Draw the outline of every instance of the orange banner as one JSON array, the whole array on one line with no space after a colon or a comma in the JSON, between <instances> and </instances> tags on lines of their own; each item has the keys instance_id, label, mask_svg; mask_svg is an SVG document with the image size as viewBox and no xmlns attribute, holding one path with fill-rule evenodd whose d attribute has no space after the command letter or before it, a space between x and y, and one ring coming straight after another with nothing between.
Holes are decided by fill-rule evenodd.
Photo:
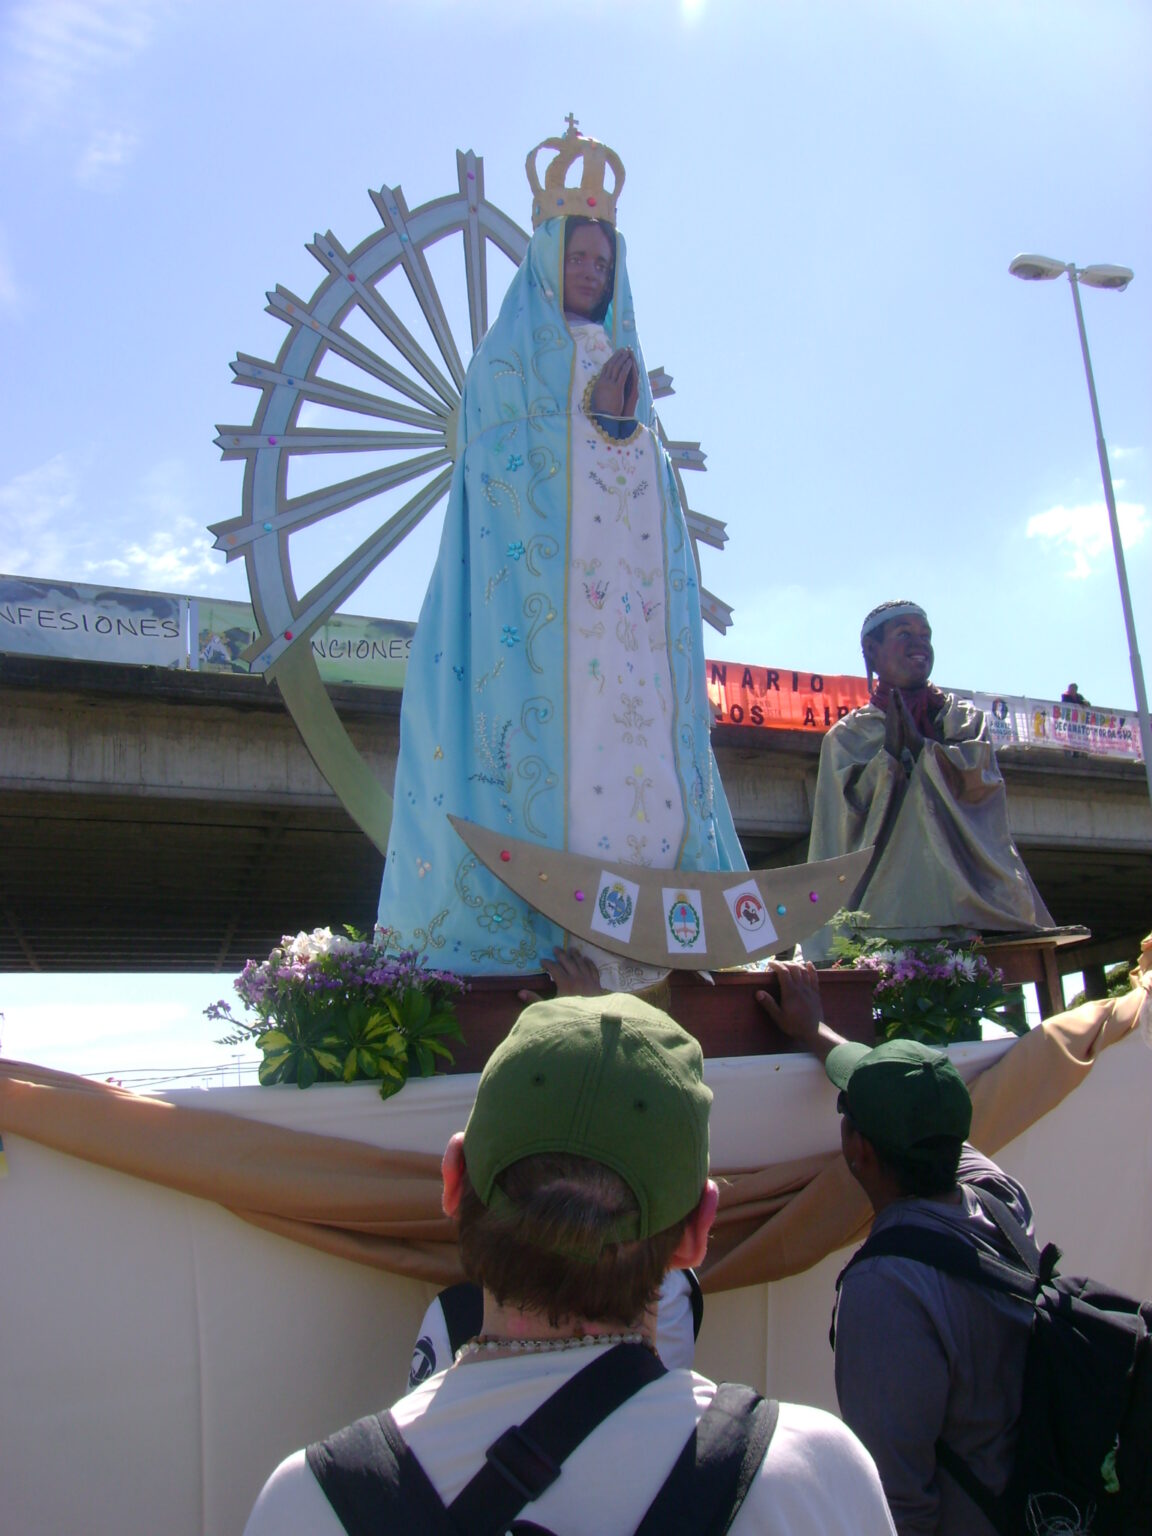
<instances>
[{"instance_id":1,"label":"orange banner","mask_svg":"<svg viewBox=\"0 0 1152 1536\"><path fill-rule=\"evenodd\" d=\"M864 677L834 676L710 660L706 662L709 698L715 723L756 728L804 730L822 733L853 709L868 702L868 688Z\"/></svg>"}]
</instances>

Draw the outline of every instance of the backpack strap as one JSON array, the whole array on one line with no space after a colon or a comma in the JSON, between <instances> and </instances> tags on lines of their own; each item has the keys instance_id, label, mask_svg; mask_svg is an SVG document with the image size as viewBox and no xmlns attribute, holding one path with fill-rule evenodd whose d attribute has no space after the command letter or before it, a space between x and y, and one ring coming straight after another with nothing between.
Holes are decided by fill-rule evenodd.
<instances>
[{"instance_id":1,"label":"backpack strap","mask_svg":"<svg viewBox=\"0 0 1152 1536\"><path fill-rule=\"evenodd\" d=\"M836 1309L843 1280L851 1268L868 1258L884 1256L909 1258L971 1282L1004 1292L1026 1301L1034 1302L1042 1284L1032 1269L982 1252L966 1238L910 1223L901 1223L871 1234L842 1269L835 1282L836 1297L829 1334L830 1346L835 1347Z\"/></svg>"},{"instance_id":2,"label":"backpack strap","mask_svg":"<svg viewBox=\"0 0 1152 1536\"><path fill-rule=\"evenodd\" d=\"M1049 1243L1041 1250L1005 1203L983 1186L973 1183L969 1185L985 1214L992 1220L1023 1266L1040 1283L1046 1283L1052 1279L1063 1253L1054 1243Z\"/></svg>"},{"instance_id":3,"label":"backpack strap","mask_svg":"<svg viewBox=\"0 0 1152 1536\"><path fill-rule=\"evenodd\" d=\"M438 1297L446 1328L449 1343L450 1357L454 1357L458 1349L467 1341L481 1332L483 1321L483 1293L480 1286L470 1282L464 1281L447 1288L439 1293Z\"/></svg>"},{"instance_id":4,"label":"backpack strap","mask_svg":"<svg viewBox=\"0 0 1152 1536\"><path fill-rule=\"evenodd\" d=\"M310 1445L306 1452L307 1464L348 1536L377 1536L383 1528L397 1536L460 1536L458 1531L418 1460L407 1446L390 1412L363 1418L325 1441Z\"/></svg>"},{"instance_id":5,"label":"backpack strap","mask_svg":"<svg viewBox=\"0 0 1152 1536\"><path fill-rule=\"evenodd\" d=\"M590 1362L549 1397L520 1425L509 1428L487 1449L485 1463L447 1509L389 1413L364 1418L323 1443L307 1447L307 1463L349 1536L377 1536L383 1528L398 1536L479 1536L508 1529L521 1509L541 1495L559 1477L562 1463L597 1426L639 1390L667 1373L655 1354L639 1344L619 1344Z\"/></svg>"},{"instance_id":6,"label":"backpack strap","mask_svg":"<svg viewBox=\"0 0 1152 1536\"><path fill-rule=\"evenodd\" d=\"M639 1344L618 1344L593 1360L562 1385L520 1425L510 1427L487 1450L485 1463L448 1508L457 1528L470 1534L504 1529L525 1504L535 1500L559 1477L562 1463L593 1430L639 1390L667 1373L654 1352Z\"/></svg>"},{"instance_id":7,"label":"backpack strap","mask_svg":"<svg viewBox=\"0 0 1152 1536\"><path fill-rule=\"evenodd\" d=\"M1013 1530L1003 1498L994 1494L989 1486L976 1476L966 1462L941 1438L935 1442L935 1452L938 1466L943 1467L1001 1536L1013 1536Z\"/></svg>"},{"instance_id":8,"label":"backpack strap","mask_svg":"<svg viewBox=\"0 0 1152 1536\"><path fill-rule=\"evenodd\" d=\"M1039 1279L1033 1268L982 1252L966 1238L910 1223L900 1223L870 1236L844 1267L837 1279L837 1293L848 1270L869 1257L888 1256L910 1258L960 1278L1013 1294L1026 1300L1034 1300L1039 1288Z\"/></svg>"},{"instance_id":9,"label":"backpack strap","mask_svg":"<svg viewBox=\"0 0 1152 1536\"><path fill-rule=\"evenodd\" d=\"M762 1464L779 1418L779 1403L765 1400L747 1386L725 1382L717 1388L713 1401L686 1442L674 1466L636 1530L635 1536L723 1536L730 1528Z\"/></svg>"},{"instance_id":10,"label":"backpack strap","mask_svg":"<svg viewBox=\"0 0 1152 1536\"><path fill-rule=\"evenodd\" d=\"M694 1269L689 1268L682 1272L689 1286L689 1297L693 1321L693 1332L694 1340L698 1339L703 1320L704 1306L704 1299L700 1282Z\"/></svg>"},{"instance_id":11,"label":"backpack strap","mask_svg":"<svg viewBox=\"0 0 1152 1536\"><path fill-rule=\"evenodd\" d=\"M562 1462L603 1421L637 1391L666 1372L644 1346L618 1345L571 1378L521 1425L509 1429L487 1450L485 1464L447 1509L388 1412L366 1418L306 1450L307 1463L348 1536L376 1536L385 1528L395 1536L471 1536L511 1529L527 1533L542 1529L514 1518L525 1505L540 1496L559 1476ZM726 1536L758 1473L779 1419L779 1403L765 1400L747 1386L722 1383L639 1525L636 1536Z\"/></svg>"}]
</instances>

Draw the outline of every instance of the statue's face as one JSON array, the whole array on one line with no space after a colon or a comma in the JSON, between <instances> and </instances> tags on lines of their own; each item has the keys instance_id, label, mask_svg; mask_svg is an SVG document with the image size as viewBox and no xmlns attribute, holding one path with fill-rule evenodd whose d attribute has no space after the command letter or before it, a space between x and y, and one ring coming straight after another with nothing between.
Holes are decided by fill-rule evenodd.
<instances>
[{"instance_id":1,"label":"statue's face","mask_svg":"<svg viewBox=\"0 0 1152 1536\"><path fill-rule=\"evenodd\" d=\"M568 242L564 264L564 307L567 312L586 317L591 316L601 304L612 271L613 257L612 244L604 231L592 224L576 228Z\"/></svg>"},{"instance_id":2,"label":"statue's face","mask_svg":"<svg viewBox=\"0 0 1152 1536\"><path fill-rule=\"evenodd\" d=\"M916 614L886 621L880 639L870 636L870 658L873 669L882 683L899 688L920 688L928 681L934 661L930 625Z\"/></svg>"}]
</instances>

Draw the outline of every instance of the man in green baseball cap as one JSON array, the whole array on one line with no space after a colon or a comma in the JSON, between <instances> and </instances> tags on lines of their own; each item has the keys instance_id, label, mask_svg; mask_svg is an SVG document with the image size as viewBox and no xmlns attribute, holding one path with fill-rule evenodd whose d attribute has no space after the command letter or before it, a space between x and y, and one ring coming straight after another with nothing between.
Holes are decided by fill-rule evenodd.
<instances>
[{"instance_id":1,"label":"man in green baseball cap","mask_svg":"<svg viewBox=\"0 0 1152 1536\"><path fill-rule=\"evenodd\" d=\"M340 1530L444 1529L443 1506L459 1531L658 1536L730 1528L734 1536L895 1536L875 1466L855 1435L829 1413L799 1405L767 1403L748 1388L717 1385L687 1368L665 1369L654 1349L656 1299L667 1272L702 1262L719 1196L709 1176L709 1090L698 1042L663 1012L631 994L560 997L526 1007L481 1074L466 1129L451 1138L443 1161L444 1211L457 1222L464 1275L484 1289L482 1330L458 1350L453 1365L422 1380L386 1414L373 1416L284 1462L264 1488L245 1536L339 1536Z\"/></svg>"},{"instance_id":2,"label":"man in green baseball cap","mask_svg":"<svg viewBox=\"0 0 1152 1536\"><path fill-rule=\"evenodd\" d=\"M875 1459L899 1536L996 1536L995 1529L937 1457L940 1440L996 1495L1005 1488L1012 1467L1031 1320L1031 1306L894 1251L909 1228L961 1238L979 1252L1018 1263L1006 1237L984 1207L977 1188L1000 1202L1030 1237L1032 1209L1022 1186L967 1142L973 1111L967 1087L948 1055L911 1040L892 1040L874 1047L842 1040L824 1021L817 974L812 964L772 962L779 1000L766 989L758 1000L775 1023L819 1058L837 1094L842 1151L849 1170L869 1199L874 1215L870 1238L840 1276L834 1325L836 1386L842 1418L858 1434Z\"/></svg>"},{"instance_id":3,"label":"man in green baseball cap","mask_svg":"<svg viewBox=\"0 0 1152 1536\"><path fill-rule=\"evenodd\" d=\"M702 1080L702 1055L698 1043L661 1011L628 994L614 997L562 998L529 1006L485 1066L461 1148L471 1186L483 1207L512 1216L523 1203L497 1181L515 1162L538 1155L577 1156L613 1169L632 1197L598 1235L601 1244L649 1239L684 1221L703 1201L710 1210L716 1205L708 1187L708 1120L712 1094Z\"/></svg>"},{"instance_id":4,"label":"man in green baseball cap","mask_svg":"<svg viewBox=\"0 0 1152 1536\"><path fill-rule=\"evenodd\" d=\"M898 1039L871 1048L851 1041L832 1046L824 1060L826 1075L840 1091L838 1102L846 1158L877 1212L893 1201L909 1195L949 1197L956 1191L956 1171L971 1124L972 1106L966 1085L947 1055L915 1041Z\"/></svg>"}]
</instances>

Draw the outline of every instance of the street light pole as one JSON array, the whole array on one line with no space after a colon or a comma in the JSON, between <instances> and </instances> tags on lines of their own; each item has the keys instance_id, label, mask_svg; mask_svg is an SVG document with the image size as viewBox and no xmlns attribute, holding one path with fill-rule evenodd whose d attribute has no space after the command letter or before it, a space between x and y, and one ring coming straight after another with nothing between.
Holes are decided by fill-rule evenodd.
<instances>
[{"instance_id":1,"label":"street light pole","mask_svg":"<svg viewBox=\"0 0 1152 1536\"><path fill-rule=\"evenodd\" d=\"M1152 797L1152 729L1138 645L1108 456L1102 428L1079 291L1081 279L1093 286L1123 291L1134 274L1128 269L1104 264L1078 269L1074 263L1058 262L1051 258L1021 255L1015 258L1008 269L1012 274L1026 280L1050 280L1066 272L1070 282L1096 437L1097 447L1123 610L1136 703L1139 732L1150 801Z\"/></svg>"},{"instance_id":2,"label":"street light pole","mask_svg":"<svg viewBox=\"0 0 1152 1536\"><path fill-rule=\"evenodd\" d=\"M1131 670L1136 700L1140 737L1150 797L1152 801L1152 730L1132 607L1109 462L1100 416L1080 298L1078 276L1075 267L1070 267L1069 275L1096 436L1096 440L1108 514L1128 643Z\"/></svg>"}]
</instances>

